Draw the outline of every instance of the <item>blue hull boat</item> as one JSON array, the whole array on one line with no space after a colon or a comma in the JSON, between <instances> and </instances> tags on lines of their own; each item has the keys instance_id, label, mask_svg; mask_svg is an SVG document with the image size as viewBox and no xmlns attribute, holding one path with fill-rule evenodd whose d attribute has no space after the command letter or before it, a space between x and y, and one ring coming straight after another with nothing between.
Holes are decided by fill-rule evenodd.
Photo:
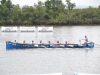
<instances>
[{"instance_id":1,"label":"blue hull boat","mask_svg":"<svg viewBox=\"0 0 100 75\"><path fill-rule=\"evenodd\" d=\"M93 48L94 47L94 43L92 42L88 42L90 43L80 45L78 44L29 44L15 43L10 41L6 41L6 49L20 49L33 48Z\"/></svg>"}]
</instances>

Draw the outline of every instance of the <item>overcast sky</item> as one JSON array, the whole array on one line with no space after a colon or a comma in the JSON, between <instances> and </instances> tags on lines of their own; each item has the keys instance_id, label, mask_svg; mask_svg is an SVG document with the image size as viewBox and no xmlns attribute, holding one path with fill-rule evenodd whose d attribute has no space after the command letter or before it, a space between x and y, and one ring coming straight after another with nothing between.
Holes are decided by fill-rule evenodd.
<instances>
[{"instance_id":1,"label":"overcast sky","mask_svg":"<svg viewBox=\"0 0 100 75\"><path fill-rule=\"evenodd\" d=\"M98 7L100 4L100 0L71 0L72 3L73 1L76 5L77 6L89 6ZM21 6L26 5L33 6L35 2L36 3L39 1L37 0L11 0L13 4L19 4ZM47 0L38 0L44 2ZM62 0L63 2L64 4L66 0Z\"/></svg>"}]
</instances>

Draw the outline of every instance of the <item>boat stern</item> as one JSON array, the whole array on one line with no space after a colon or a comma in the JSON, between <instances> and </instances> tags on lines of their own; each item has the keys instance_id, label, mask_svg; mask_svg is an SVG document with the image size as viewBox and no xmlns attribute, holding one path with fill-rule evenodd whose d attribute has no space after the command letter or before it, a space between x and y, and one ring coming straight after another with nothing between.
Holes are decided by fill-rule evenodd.
<instances>
[{"instance_id":1,"label":"boat stern","mask_svg":"<svg viewBox=\"0 0 100 75\"><path fill-rule=\"evenodd\" d=\"M89 48L94 48L94 42L90 42L86 44L86 47Z\"/></svg>"}]
</instances>

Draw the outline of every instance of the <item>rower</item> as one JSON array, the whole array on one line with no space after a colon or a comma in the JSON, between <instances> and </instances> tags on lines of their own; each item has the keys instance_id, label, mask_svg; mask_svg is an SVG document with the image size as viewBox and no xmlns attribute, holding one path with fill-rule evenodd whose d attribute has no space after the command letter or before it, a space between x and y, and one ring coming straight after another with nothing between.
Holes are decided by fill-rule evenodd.
<instances>
[{"instance_id":1,"label":"rower","mask_svg":"<svg viewBox=\"0 0 100 75\"><path fill-rule=\"evenodd\" d=\"M13 42L16 43L16 40Z\"/></svg>"},{"instance_id":2,"label":"rower","mask_svg":"<svg viewBox=\"0 0 100 75\"><path fill-rule=\"evenodd\" d=\"M34 44L34 41L32 39L32 44Z\"/></svg>"},{"instance_id":3,"label":"rower","mask_svg":"<svg viewBox=\"0 0 100 75\"><path fill-rule=\"evenodd\" d=\"M25 40L24 39L23 44L25 44Z\"/></svg>"},{"instance_id":4,"label":"rower","mask_svg":"<svg viewBox=\"0 0 100 75\"><path fill-rule=\"evenodd\" d=\"M40 44L42 44L42 41L40 39Z\"/></svg>"},{"instance_id":5,"label":"rower","mask_svg":"<svg viewBox=\"0 0 100 75\"><path fill-rule=\"evenodd\" d=\"M56 46L55 44L56 47L60 46L60 44L58 40Z\"/></svg>"},{"instance_id":6,"label":"rower","mask_svg":"<svg viewBox=\"0 0 100 75\"><path fill-rule=\"evenodd\" d=\"M68 44L66 40L65 45L66 48Z\"/></svg>"},{"instance_id":7,"label":"rower","mask_svg":"<svg viewBox=\"0 0 100 75\"><path fill-rule=\"evenodd\" d=\"M42 45L42 41L40 39L40 44L37 46L42 46L41 43Z\"/></svg>"},{"instance_id":8,"label":"rower","mask_svg":"<svg viewBox=\"0 0 100 75\"><path fill-rule=\"evenodd\" d=\"M58 44L60 44L58 40L57 43Z\"/></svg>"},{"instance_id":9,"label":"rower","mask_svg":"<svg viewBox=\"0 0 100 75\"><path fill-rule=\"evenodd\" d=\"M52 42L48 41L49 44L52 44L50 43Z\"/></svg>"},{"instance_id":10,"label":"rower","mask_svg":"<svg viewBox=\"0 0 100 75\"><path fill-rule=\"evenodd\" d=\"M64 43L67 44L67 41Z\"/></svg>"}]
</instances>

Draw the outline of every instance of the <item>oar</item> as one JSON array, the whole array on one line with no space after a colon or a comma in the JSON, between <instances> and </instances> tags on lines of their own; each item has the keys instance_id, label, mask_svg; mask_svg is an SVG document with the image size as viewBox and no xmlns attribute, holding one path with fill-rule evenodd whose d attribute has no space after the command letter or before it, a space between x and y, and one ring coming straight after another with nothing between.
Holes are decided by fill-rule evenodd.
<instances>
[{"instance_id":1,"label":"oar","mask_svg":"<svg viewBox=\"0 0 100 75\"><path fill-rule=\"evenodd\" d=\"M100 45L96 44L94 45L100 46Z\"/></svg>"}]
</instances>

